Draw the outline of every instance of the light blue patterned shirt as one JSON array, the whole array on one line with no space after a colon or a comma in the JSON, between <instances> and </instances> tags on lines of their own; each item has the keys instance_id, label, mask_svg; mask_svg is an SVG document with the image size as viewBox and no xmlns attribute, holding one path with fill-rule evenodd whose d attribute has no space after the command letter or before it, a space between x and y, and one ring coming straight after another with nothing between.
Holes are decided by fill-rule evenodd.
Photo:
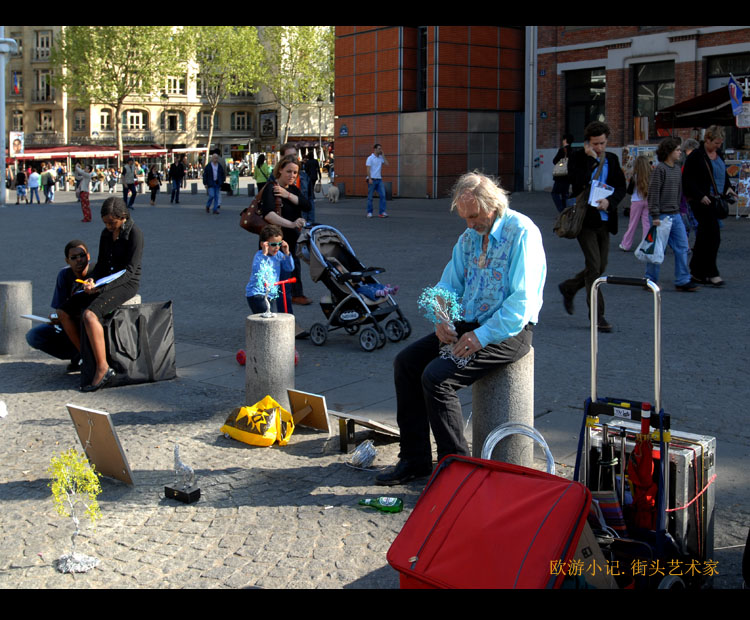
<instances>
[{"instance_id":1,"label":"light blue patterned shirt","mask_svg":"<svg viewBox=\"0 0 750 620\"><path fill-rule=\"evenodd\" d=\"M481 323L475 333L483 347L489 344L497 344L521 332L527 323L537 323L543 300L543 292L546 276L546 259L540 231L529 217L507 208L502 218L496 218L490 232L485 267L479 268L479 260L482 249L482 235L469 228L459 238L453 250L452 259L445 268L438 286L451 291L461 298L464 311L464 320Z\"/></svg>"}]
</instances>

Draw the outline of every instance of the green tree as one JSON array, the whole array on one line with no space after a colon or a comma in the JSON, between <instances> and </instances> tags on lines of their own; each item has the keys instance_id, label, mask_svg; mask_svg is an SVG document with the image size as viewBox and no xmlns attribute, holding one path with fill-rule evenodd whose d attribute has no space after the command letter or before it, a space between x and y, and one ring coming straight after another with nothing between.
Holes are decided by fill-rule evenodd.
<instances>
[{"instance_id":1,"label":"green tree","mask_svg":"<svg viewBox=\"0 0 750 620\"><path fill-rule=\"evenodd\" d=\"M228 96L235 95L257 89L264 74L262 61L263 53L256 28L251 26L194 26L189 29L191 44L191 55L197 64L200 87L199 95L207 101L210 112L209 137L207 143L207 161L214 130L214 121L217 108Z\"/></svg>"},{"instance_id":2,"label":"green tree","mask_svg":"<svg viewBox=\"0 0 750 620\"><path fill-rule=\"evenodd\" d=\"M292 113L298 107L320 101L328 101L333 91L334 77L334 31L332 27L322 26L268 26L263 29L262 38L265 50L265 64L268 69L264 82L278 104L286 112L282 142L287 142Z\"/></svg>"},{"instance_id":3,"label":"green tree","mask_svg":"<svg viewBox=\"0 0 750 620\"><path fill-rule=\"evenodd\" d=\"M53 77L56 86L65 90L69 96L83 104L96 104L105 105L113 109L117 146L121 158L123 149L122 128L122 112L126 99L132 98L150 101L164 90L166 77L186 74L186 39L179 28L167 26L68 26L63 28L55 43L51 55L52 66L58 68Z\"/></svg>"}]
</instances>

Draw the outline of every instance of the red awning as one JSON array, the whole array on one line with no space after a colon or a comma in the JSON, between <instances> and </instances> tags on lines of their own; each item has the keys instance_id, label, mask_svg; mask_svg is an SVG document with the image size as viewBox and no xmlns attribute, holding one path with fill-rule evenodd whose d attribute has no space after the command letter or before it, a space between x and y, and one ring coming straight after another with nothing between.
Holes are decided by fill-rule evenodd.
<instances>
[{"instance_id":1,"label":"red awning","mask_svg":"<svg viewBox=\"0 0 750 620\"><path fill-rule=\"evenodd\" d=\"M734 124L734 120L728 88L724 86L720 88L676 104L657 112L655 120L655 126L660 135L669 135L670 130L677 128L705 128L711 125L729 126Z\"/></svg>"}]
</instances>

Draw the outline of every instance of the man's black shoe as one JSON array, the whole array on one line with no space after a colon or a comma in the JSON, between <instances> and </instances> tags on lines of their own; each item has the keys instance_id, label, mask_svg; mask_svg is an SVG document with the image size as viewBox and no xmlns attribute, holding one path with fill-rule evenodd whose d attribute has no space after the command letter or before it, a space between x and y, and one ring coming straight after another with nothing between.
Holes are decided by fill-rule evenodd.
<instances>
[{"instance_id":1,"label":"man's black shoe","mask_svg":"<svg viewBox=\"0 0 750 620\"><path fill-rule=\"evenodd\" d=\"M608 333L612 332L614 327L609 323L602 317L598 320L597 324L597 328L599 332Z\"/></svg>"},{"instance_id":2,"label":"man's black shoe","mask_svg":"<svg viewBox=\"0 0 750 620\"><path fill-rule=\"evenodd\" d=\"M428 477L432 472L432 464L414 464L404 460L399 460L398 464L391 470L377 476L375 480L377 485L391 486L405 483L418 478Z\"/></svg>"},{"instance_id":3,"label":"man's black shoe","mask_svg":"<svg viewBox=\"0 0 750 620\"><path fill-rule=\"evenodd\" d=\"M564 307L567 313L571 315L574 313L573 297L567 294L566 294L561 283L558 287L560 292L563 296L563 301Z\"/></svg>"},{"instance_id":4,"label":"man's black shoe","mask_svg":"<svg viewBox=\"0 0 750 620\"><path fill-rule=\"evenodd\" d=\"M80 372L82 367L82 359L80 355L76 355L71 361L66 368L66 373L73 373Z\"/></svg>"}]
</instances>

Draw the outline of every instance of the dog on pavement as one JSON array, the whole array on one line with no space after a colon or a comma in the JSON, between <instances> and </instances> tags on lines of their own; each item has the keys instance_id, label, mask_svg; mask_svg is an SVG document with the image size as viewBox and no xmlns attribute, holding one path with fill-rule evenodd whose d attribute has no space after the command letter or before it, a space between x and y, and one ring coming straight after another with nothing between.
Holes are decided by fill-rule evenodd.
<instances>
[{"instance_id":1,"label":"dog on pavement","mask_svg":"<svg viewBox=\"0 0 750 620\"><path fill-rule=\"evenodd\" d=\"M334 185L330 185L328 189L327 196L328 200L332 203L337 203L339 199L339 189Z\"/></svg>"}]
</instances>

